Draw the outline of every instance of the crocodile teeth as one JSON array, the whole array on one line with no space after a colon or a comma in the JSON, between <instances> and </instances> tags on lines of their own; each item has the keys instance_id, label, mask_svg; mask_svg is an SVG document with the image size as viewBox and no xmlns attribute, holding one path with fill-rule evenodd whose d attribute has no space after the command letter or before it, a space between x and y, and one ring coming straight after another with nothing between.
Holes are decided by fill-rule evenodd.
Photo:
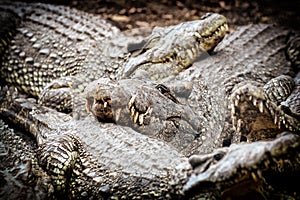
<instances>
[{"instance_id":1,"label":"crocodile teeth","mask_svg":"<svg viewBox=\"0 0 300 200\"><path fill-rule=\"evenodd\" d=\"M228 28L228 24L225 24L224 26L226 30L227 31L229 27Z\"/></svg>"},{"instance_id":2,"label":"crocodile teeth","mask_svg":"<svg viewBox=\"0 0 300 200\"><path fill-rule=\"evenodd\" d=\"M201 34L200 36L199 32L194 32L194 36L198 38L201 38Z\"/></svg>"},{"instance_id":3,"label":"crocodile teeth","mask_svg":"<svg viewBox=\"0 0 300 200\"><path fill-rule=\"evenodd\" d=\"M140 114L138 119L138 123L139 125L143 125L144 115L146 114Z\"/></svg>"},{"instance_id":4,"label":"crocodile teeth","mask_svg":"<svg viewBox=\"0 0 300 200\"><path fill-rule=\"evenodd\" d=\"M275 115L274 120L274 124L277 124L278 122L278 115Z\"/></svg>"},{"instance_id":5,"label":"crocodile teeth","mask_svg":"<svg viewBox=\"0 0 300 200\"><path fill-rule=\"evenodd\" d=\"M252 101L254 106L257 106L257 99L255 98L254 97L253 101Z\"/></svg>"},{"instance_id":6,"label":"crocodile teeth","mask_svg":"<svg viewBox=\"0 0 300 200\"><path fill-rule=\"evenodd\" d=\"M136 96L137 95L133 95L130 100L128 104L128 109L130 110L134 103Z\"/></svg>"},{"instance_id":7,"label":"crocodile teeth","mask_svg":"<svg viewBox=\"0 0 300 200\"><path fill-rule=\"evenodd\" d=\"M264 109L263 110L264 104L263 106L263 101L259 101L258 107L260 112L263 113Z\"/></svg>"},{"instance_id":8,"label":"crocodile teeth","mask_svg":"<svg viewBox=\"0 0 300 200\"><path fill-rule=\"evenodd\" d=\"M232 115L232 119L233 127L236 131L237 129L237 125L236 127L237 121L237 117L233 116Z\"/></svg>"},{"instance_id":9,"label":"crocodile teeth","mask_svg":"<svg viewBox=\"0 0 300 200\"><path fill-rule=\"evenodd\" d=\"M139 116L139 112L135 112L133 116L133 122L136 124L138 120Z\"/></svg>"},{"instance_id":10,"label":"crocodile teeth","mask_svg":"<svg viewBox=\"0 0 300 200\"><path fill-rule=\"evenodd\" d=\"M106 108L108 104L106 101L105 101L103 105L104 108Z\"/></svg>"},{"instance_id":11,"label":"crocodile teeth","mask_svg":"<svg viewBox=\"0 0 300 200\"><path fill-rule=\"evenodd\" d=\"M252 171L251 175L254 181L257 182L259 181L255 173L253 172Z\"/></svg>"},{"instance_id":12,"label":"crocodile teeth","mask_svg":"<svg viewBox=\"0 0 300 200\"><path fill-rule=\"evenodd\" d=\"M239 96L238 94L234 100L234 105L237 106L238 106L239 102Z\"/></svg>"},{"instance_id":13,"label":"crocodile teeth","mask_svg":"<svg viewBox=\"0 0 300 200\"><path fill-rule=\"evenodd\" d=\"M134 106L132 106L130 110L131 117L134 117L135 111L136 113Z\"/></svg>"},{"instance_id":14,"label":"crocodile teeth","mask_svg":"<svg viewBox=\"0 0 300 200\"><path fill-rule=\"evenodd\" d=\"M233 104L231 104L231 113L235 113L235 105Z\"/></svg>"}]
</instances>

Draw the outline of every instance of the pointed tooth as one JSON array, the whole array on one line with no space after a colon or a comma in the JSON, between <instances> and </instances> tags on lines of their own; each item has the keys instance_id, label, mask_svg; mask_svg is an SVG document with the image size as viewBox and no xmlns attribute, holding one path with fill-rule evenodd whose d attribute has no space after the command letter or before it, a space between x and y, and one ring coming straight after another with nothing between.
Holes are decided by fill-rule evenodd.
<instances>
[{"instance_id":1,"label":"pointed tooth","mask_svg":"<svg viewBox=\"0 0 300 200\"><path fill-rule=\"evenodd\" d=\"M223 26L224 26L227 31L228 29L228 24L224 24Z\"/></svg>"},{"instance_id":2,"label":"pointed tooth","mask_svg":"<svg viewBox=\"0 0 300 200\"><path fill-rule=\"evenodd\" d=\"M276 113L274 119L274 124L276 124L277 126L278 120L278 115Z\"/></svg>"},{"instance_id":3,"label":"pointed tooth","mask_svg":"<svg viewBox=\"0 0 300 200\"><path fill-rule=\"evenodd\" d=\"M106 108L108 104L105 100L104 104L104 108Z\"/></svg>"},{"instance_id":4,"label":"pointed tooth","mask_svg":"<svg viewBox=\"0 0 300 200\"><path fill-rule=\"evenodd\" d=\"M263 113L264 109L263 106L264 108L263 101L259 101L259 103L258 107L260 112Z\"/></svg>"},{"instance_id":5,"label":"pointed tooth","mask_svg":"<svg viewBox=\"0 0 300 200\"><path fill-rule=\"evenodd\" d=\"M133 95L130 100L128 104L128 109L130 110L134 103L136 96L137 95Z\"/></svg>"},{"instance_id":6,"label":"pointed tooth","mask_svg":"<svg viewBox=\"0 0 300 200\"><path fill-rule=\"evenodd\" d=\"M254 181L257 182L258 182L258 179L255 173L253 172L252 171L251 175Z\"/></svg>"},{"instance_id":7,"label":"pointed tooth","mask_svg":"<svg viewBox=\"0 0 300 200\"><path fill-rule=\"evenodd\" d=\"M195 31L197 32L194 32L194 36L198 38L201 38L201 34L200 36L199 32Z\"/></svg>"},{"instance_id":8,"label":"pointed tooth","mask_svg":"<svg viewBox=\"0 0 300 200\"><path fill-rule=\"evenodd\" d=\"M139 117L138 121L139 125L143 125L144 115L145 114L140 114Z\"/></svg>"},{"instance_id":9,"label":"pointed tooth","mask_svg":"<svg viewBox=\"0 0 300 200\"><path fill-rule=\"evenodd\" d=\"M278 123L278 128L281 129L281 119L279 117L278 120L279 118Z\"/></svg>"},{"instance_id":10,"label":"pointed tooth","mask_svg":"<svg viewBox=\"0 0 300 200\"><path fill-rule=\"evenodd\" d=\"M237 117L233 116L232 119L233 126L234 130L237 130Z\"/></svg>"},{"instance_id":11,"label":"pointed tooth","mask_svg":"<svg viewBox=\"0 0 300 200\"><path fill-rule=\"evenodd\" d=\"M132 106L130 110L131 117L133 117L134 116L136 111L135 110L134 106Z\"/></svg>"},{"instance_id":12,"label":"pointed tooth","mask_svg":"<svg viewBox=\"0 0 300 200\"><path fill-rule=\"evenodd\" d=\"M257 106L257 99L255 98L253 98L253 102L252 100L254 106Z\"/></svg>"},{"instance_id":13,"label":"pointed tooth","mask_svg":"<svg viewBox=\"0 0 300 200\"><path fill-rule=\"evenodd\" d=\"M262 179L263 178L262 171L261 170L257 170L257 177L258 175L259 179Z\"/></svg>"},{"instance_id":14,"label":"pointed tooth","mask_svg":"<svg viewBox=\"0 0 300 200\"><path fill-rule=\"evenodd\" d=\"M133 115L133 120L134 124L136 124L139 116L139 112L135 112L134 117Z\"/></svg>"},{"instance_id":15,"label":"pointed tooth","mask_svg":"<svg viewBox=\"0 0 300 200\"><path fill-rule=\"evenodd\" d=\"M153 109L150 107L148 107L148 108L144 115L148 115L147 114L151 115Z\"/></svg>"},{"instance_id":16,"label":"pointed tooth","mask_svg":"<svg viewBox=\"0 0 300 200\"><path fill-rule=\"evenodd\" d=\"M236 98L234 100L234 105L237 106L238 106L239 100L240 99Z\"/></svg>"},{"instance_id":17,"label":"pointed tooth","mask_svg":"<svg viewBox=\"0 0 300 200\"><path fill-rule=\"evenodd\" d=\"M235 106L232 102L231 107L231 112L232 114L235 113Z\"/></svg>"},{"instance_id":18,"label":"pointed tooth","mask_svg":"<svg viewBox=\"0 0 300 200\"><path fill-rule=\"evenodd\" d=\"M251 102L253 98L250 94L249 99Z\"/></svg>"}]
</instances>

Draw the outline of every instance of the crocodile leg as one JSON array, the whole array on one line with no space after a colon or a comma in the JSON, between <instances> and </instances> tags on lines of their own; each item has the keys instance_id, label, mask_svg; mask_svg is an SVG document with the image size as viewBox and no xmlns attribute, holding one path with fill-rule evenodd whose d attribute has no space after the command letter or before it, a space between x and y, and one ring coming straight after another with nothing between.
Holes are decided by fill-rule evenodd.
<instances>
[{"instance_id":1,"label":"crocodile leg","mask_svg":"<svg viewBox=\"0 0 300 200\"><path fill-rule=\"evenodd\" d=\"M0 193L0 197L4 199L53 199L54 188L53 188L50 177L45 173L39 165L36 155L36 149L35 144L31 144L19 135L14 131L7 126L1 119L0 121L0 174L1 180Z\"/></svg>"}]
</instances>

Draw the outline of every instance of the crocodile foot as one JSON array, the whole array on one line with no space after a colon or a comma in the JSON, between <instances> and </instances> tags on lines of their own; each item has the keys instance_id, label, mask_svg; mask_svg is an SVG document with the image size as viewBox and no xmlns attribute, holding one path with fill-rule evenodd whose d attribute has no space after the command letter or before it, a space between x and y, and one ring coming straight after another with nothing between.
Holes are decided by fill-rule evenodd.
<instances>
[{"instance_id":1,"label":"crocodile foot","mask_svg":"<svg viewBox=\"0 0 300 200\"><path fill-rule=\"evenodd\" d=\"M274 138L278 134L285 130L295 132L300 130L299 119L299 87L291 77L283 75L270 80L263 88L262 88L249 83L235 90L231 96L231 112L234 129L243 136L247 137L247 141L257 141L257 140Z\"/></svg>"}]
</instances>

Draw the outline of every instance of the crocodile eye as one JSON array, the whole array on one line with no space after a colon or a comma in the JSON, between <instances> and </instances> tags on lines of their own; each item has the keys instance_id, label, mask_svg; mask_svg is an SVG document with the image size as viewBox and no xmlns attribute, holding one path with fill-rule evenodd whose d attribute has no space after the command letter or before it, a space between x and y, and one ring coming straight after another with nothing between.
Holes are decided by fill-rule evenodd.
<instances>
[{"instance_id":1,"label":"crocodile eye","mask_svg":"<svg viewBox=\"0 0 300 200\"><path fill-rule=\"evenodd\" d=\"M211 13L208 13L204 14L201 18L201 20L205 19L211 16L213 14Z\"/></svg>"},{"instance_id":2,"label":"crocodile eye","mask_svg":"<svg viewBox=\"0 0 300 200\"><path fill-rule=\"evenodd\" d=\"M154 87L160 91L160 93L161 93L165 96L171 100L175 103L179 103L179 101L172 95L170 90L169 88L162 84L158 84L158 85Z\"/></svg>"},{"instance_id":3,"label":"crocodile eye","mask_svg":"<svg viewBox=\"0 0 300 200\"><path fill-rule=\"evenodd\" d=\"M155 88L159 90L162 94L169 93L170 93L170 92L169 88L162 84L158 84Z\"/></svg>"}]
</instances>

